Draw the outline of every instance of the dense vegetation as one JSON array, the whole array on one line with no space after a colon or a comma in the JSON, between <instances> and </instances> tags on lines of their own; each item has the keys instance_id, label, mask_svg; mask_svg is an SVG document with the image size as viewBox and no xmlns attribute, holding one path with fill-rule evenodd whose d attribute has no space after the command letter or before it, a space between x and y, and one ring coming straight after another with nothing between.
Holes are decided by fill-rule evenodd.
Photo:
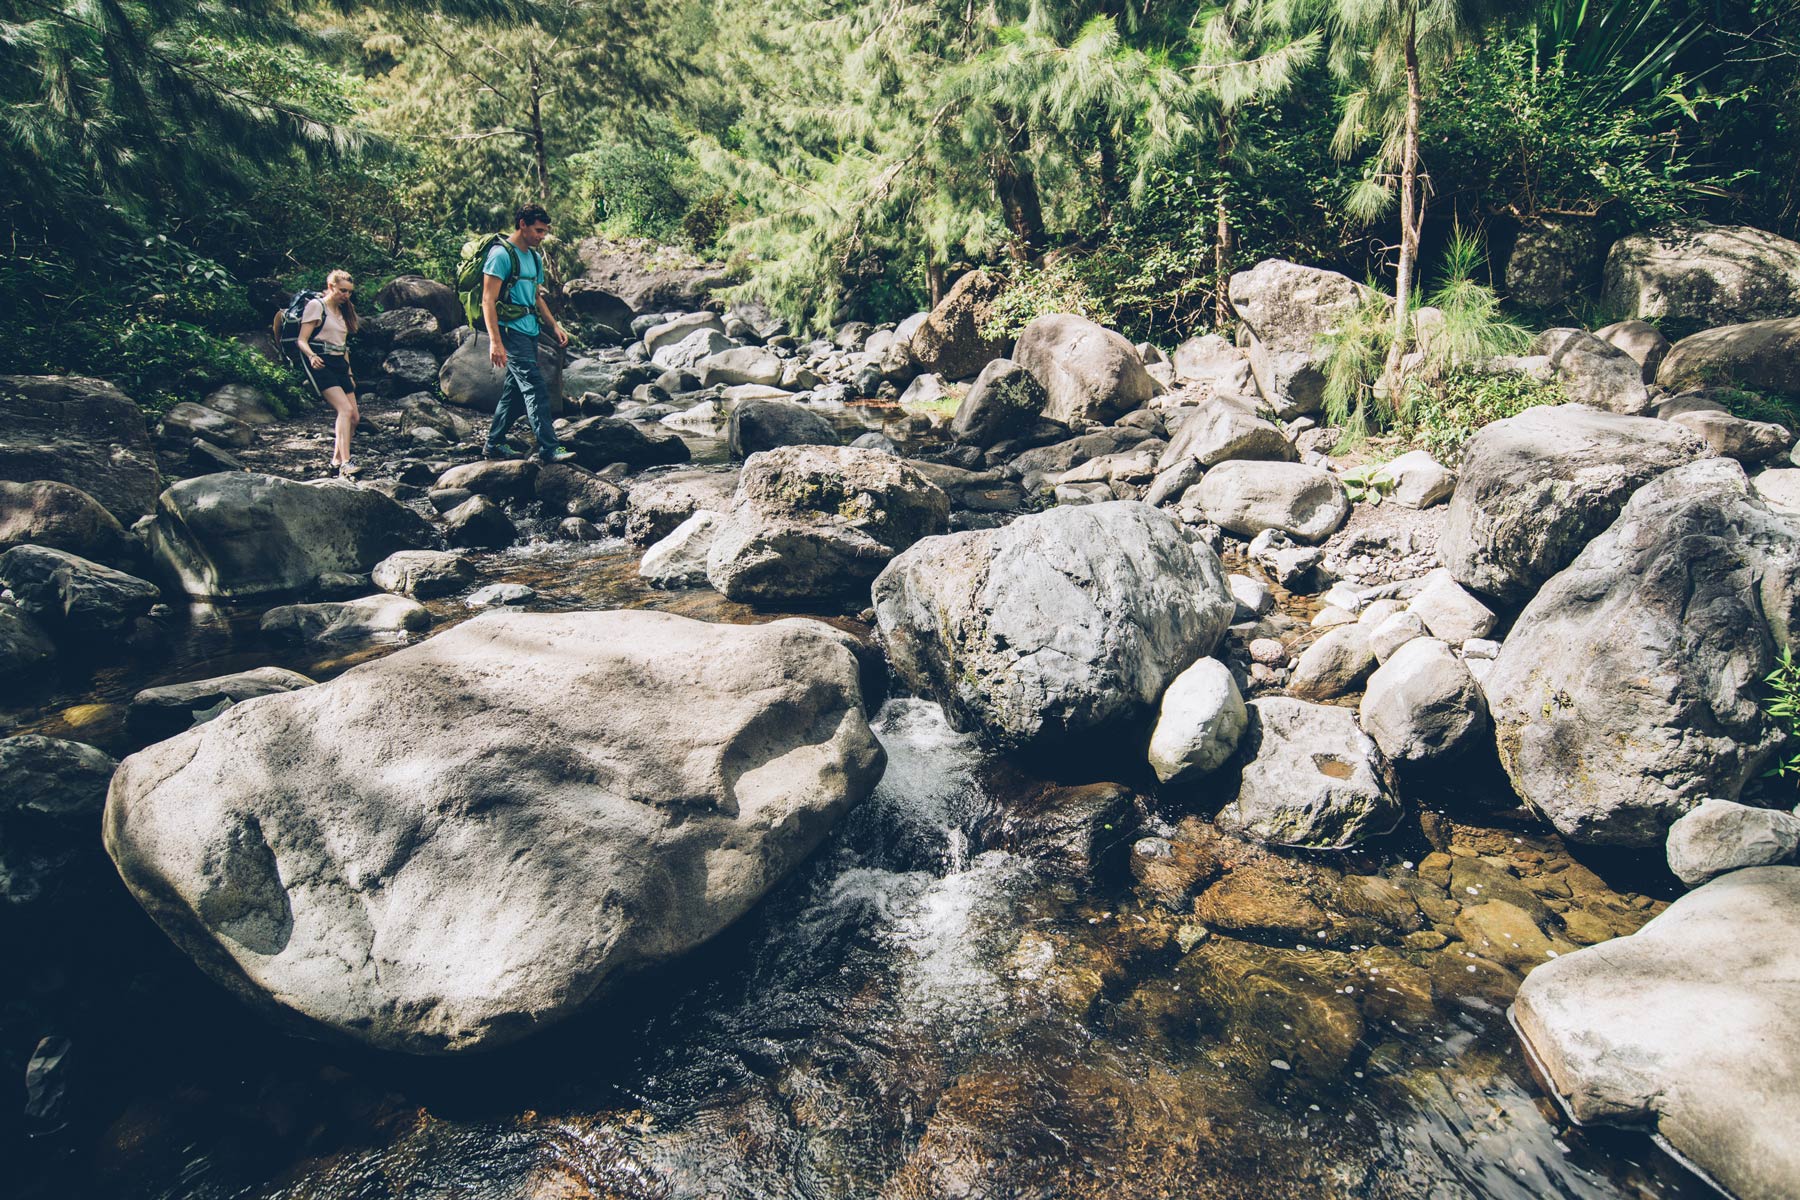
<instances>
[{"instance_id":1,"label":"dense vegetation","mask_svg":"<svg viewBox=\"0 0 1800 1200\"><path fill-rule=\"evenodd\" d=\"M803 327L899 316L930 303L968 265L989 264L1011 281L997 312L1014 326L1047 309L1076 310L1162 344L1229 319L1221 294L1231 271L1270 254L1345 270L1407 298L1387 335L1372 330L1339 381L1344 412L1376 388L1407 340L1407 315L1422 290L1482 308L1492 265L1521 224L1550 216L1593 223L1609 235L1687 215L1800 233L1800 0L1550 0L1499 6L1464 0L1232 0L1176 4L907 0L872 7L843 0L446 0L441 4L0 0L10 253L0 281L0 356L15 370L88 372L118 379L149 404L231 377L281 378L227 336L262 324L285 292L341 264L372 285L408 269L445 278L470 231L500 227L520 199L548 200L565 270L581 236L644 237L731 259L753 293Z\"/></svg>"}]
</instances>

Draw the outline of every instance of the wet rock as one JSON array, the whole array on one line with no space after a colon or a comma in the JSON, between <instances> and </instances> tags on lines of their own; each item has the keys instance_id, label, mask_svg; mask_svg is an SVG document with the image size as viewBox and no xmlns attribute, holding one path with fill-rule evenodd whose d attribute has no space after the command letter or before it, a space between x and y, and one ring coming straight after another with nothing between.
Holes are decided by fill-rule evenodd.
<instances>
[{"instance_id":1,"label":"wet rock","mask_svg":"<svg viewBox=\"0 0 1800 1200\"><path fill-rule=\"evenodd\" d=\"M443 551L417 550L399 552L383 560L372 569L371 578L373 585L385 592L425 599L449 594L463 589L476 579L477 572L463 555Z\"/></svg>"},{"instance_id":2,"label":"wet rock","mask_svg":"<svg viewBox=\"0 0 1800 1200\"><path fill-rule=\"evenodd\" d=\"M626 537L634 545L647 546L665 537L697 511L704 509L722 512L730 507L738 485L738 471L694 470L676 470L633 477L627 484Z\"/></svg>"},{"instance_id":3,"label":"wet rock","mask_svg":"<svg viewBox=\"0 0 1800 1200\"><path fill-rule=\"evenodd\" d=\"M479 609L500 606L523 605L537 596L536 590L526 585L514 583L495 583L476 589L463 600L466 607Z\"/></svg>"},{"instance_id":4,"label":"wet rock","mask_svg":"<svg viewBox=\"0 0 1800 1200\"><path fill-rule=\"evenodd\" d=\"M1606 259L1602 299L1608 309L1638 318L1688 318L1711 327L1790 316L1800 309L1800 245L1771 233L1746 226L1718 226L1696 223L1631 234L1615 243Z\"/></svg>"},{"instance_id":5,"label":"wet rock","mask_svg":"<svg viewBox=\"0 0 1800 1200\"><path fill-rule=\"evenodd\" d=\"M444 514L445 538L450 545L457 547L499 549L511 545L518 537L517 527L501 506L485 496L476 495Z\"/></svg>"},{"instance_id":6,"label":"wet rock","mask_svg":"<svg viewBox=\"0 0 1800 1200\"><path fill-rule=\"evenodd\" d=\"M1288 689L1291 694L1304 700L1321 701L1347 695L1359 689L1377 665L1368 632L1359 625L1351 623L1332 628L1303 651L1296 662Z\"/></svg>"},{"instance_id":7,"label":"wet rock","mask_svg":"<svg viewBox=\"0 0 1800 1200\"><path fill-rule=\"evenodd\" d=\"M1019 334L1011 359L1032 374L1045 389L1044 417L1068 424L1082 421L1109 422L1149 401L1159 391L1133 345L1121 335L1082 317L1066 314L1046 314L1031 321Z\"/></svg>"},{"instance_id":8,"label":"wet rock","mask_svg":"<svg viewBox=\"0 0 1800 1200\"><path fill-rule=\"evenodd\" d=\"M136 619L147 614L161 598L160 588L147 581L64 551L24 544L0 554L0 583L11 589L19 608L59 638L92 635L115 638L126 634Z\"/></svg>"},{"instance_id":9,"label":"wet rock","mask_svg":"<svg viewBox=\"0 0 1800 1200\"><path fill-rule=\"evenodd\" d=\"M728 441L731 454L737 458L783 446L837 446L839 438L829 422L821 415L799 404L785 401L752 401L736 405L731 412L728 430Z\"/></svg>"},{"instance_id":10,"label":"wet rock","mask_svg":"<svg viewBox=\"0 0 1800 1200\"><path fill-rule=\"evenodd\" d=\"M65 551L109 566L120 567L132 565L142 557L141 547L109 512L90 495L70 485L44 480L25 482L0 481L0 552L25 544Z\"/></svg>"},{"instance_id":11,"label":"wet rock","mask_svg":"<svg viewBox=\"0 0 1800 1200\"><path fill-rule=\"evenodd\" d=\"M421 604L407 597L383 594L345 601L279 606L264 614L259 627L265 636L285 641L312 642L358 641L382 636L424 631L432 624L430 614Z\"/></svg>"},{"instance_id":12,"label":"wet rock","mask_svg":"<svg viewBox=\"0 0 1800 1200\"><path fill-rule=\"evenodd\" d=\"M915 693L939 700L957 728L979 730L998 745L1020 746L1144 722L1169 681L1216 645L1235 607L1214 553L1188 544L1178 521L1141 503L1118 501L1027 515L1000 529L965 532L923 541L889 565L874 584L875 617L895 672Z\"/></svg>"},{"instance_id":13,"label":"wet rock","mask_svg":"<svg viewBox=\"0 0 1800 1200\"><path fill-rule=\"evenodd\" d=\"M988 308L1004 288L1004 280L983 271L971 271L958 278L948 292L911 334L909 346L913 360L921 371L938 373L947 379L957 380L976 375L991 361L1004 355L1009 339L983 337L981 327L989 315Z\"/></svg>"},{"instance_id":14,"label":"wet rock","mask_svg":"<svg viewBox=\"0 0 1800 1200\"><path fill-rule=\"evenodd\" d=\"M154 451L142 412L135 402L108 382L73 376L14 376L0 376L0 479L21 482L44 480L67 484L91 495L126 528L153 510L161 487Z\"/></svg>"},{"instance_id":15,"label":"wet rock","mask_svg":"<svg viewBox=\"0 0 1800 1200\"><path fill-rule=\"evenodd\" d=\"M942 491L901 460L876 452L837 447L795 446L755 454L745 463L731 508L714 533L707 560L707 575L713 587L731 599L754 603L859 599L892 557L921 540L948 528L949 500Z\"/></svg>"},{"instance_id":16,"label":"wet rock","mask_svg":"<svg viewBox=\"0 0 1800 1200\"><path fill-rule=\"evenodd\" d=\"M1177 676L1164 693L1148 749L1149 763L1163 784L1181 783L1216 770L1231 758L1246 727L1248 714L1230 670L1215 658L1201 658Z\"/></svg>"},{"instance_id":17,"label":"wet rock","mask_svg":"<svg viewBox=\"0 0 1800 1200\"><path fill-rule=\"evenodd\" d=\"M1569 564L1593 537L1610 525L1632 493L1658 474L1705 455L1703 443L1686 431L1662 421L1605 413L1579 405L1534 408L1484 427L1465 445L1458 481L1440 546L1445 564L1458 583L1510 605L1522 605L1546 580Z\"/></svg>"},{"instance_id":18,"label":"wet rock","mask_svg":"<svg viewBox=\"0 0 1800 1200\"><path fill-rule=\"evenodd\" d=\"M735 627L646 612L490 613L319 686L260 701L127 759L114 782L105 818L106 844L127 886L169 935L221 983L266 1009L295 1012L336 1033L386 1049L439 1054L499 1045L549 1025L596 1001L618 971L673 959L717 935L810 854L841 814L872 791L884 758L864 719L855 656L810 620ZM391 902L371 907L357 900L374 888Z\"/></svg>"},{"instance_id":19,"label":"wet rock","mask_svg":"<svg viewBox=\"0 0 1800 1200\"><path fill-rule=\"evenodd\" d=\"M1011 798L982 831L981 843L1029 857L1053 876L1082 881L1093 881L1109 861L1116 861L1129 851L1132 832L1142 824L1143 806L1138 796L1129 788L1112 782L1063 787L1043 786Z\"/></svg>"},{"instance_id":20,"label":"wet rock","mask_svg":"<svg viewBox=\"0 0 1800 1200\"><path fill-rule=\"evenodd\" d=\"M177 577L189 595L238 600L302 590L325 572L368 572L376 563L399 550L429 548L437 539L431 527L415 513L378 492L335 481L303 484L267 475L244 473L211 475L176 483L161 496L149 539L155 558Z\"/></svg>"},{"instance_id":21,"label":"wet rock","mask_svg":"<svg viewBox=\"0 0 1800 1200\"><path fill-rule=\"evenodd\" d=\"M1250 362L1258 390L1282 419L1322 409L1324 386L1322 337L1338 330L1346 319L1377 297L1372 290L1340 274L1271 258L1230 277L1230 301L1248 334Z\"/></svg>"},{"instance_id":22,"label":"wet rock","mask_svg":"<svg viewBox=\"0 0 1800 1200\"><path fill-rule=\"evenodd\" d=\"M72 822L91 821L101 811L116 761L95 747L77 742L31 734L0 738L0 819L9 820L19 814Z\"/></svg>"},{"instance_id":23,"label":"wet rock","mask_svg":"<svg viewBox=\"0 0 1800 1200\"><path fill-rule=\"evenodd\" d=\"M1670 416L1669 421L1690 431L1700 438L1713 453L1748 464L1758 463L1781 457L1793 442L1793 434L1785 427L1777 423L1749 421L1726 413L1707 411L1691 411Z\"/></svg>"},{"instance_id":24,"label":"wet rock","mask_svg":"<svg viewBox=\"0 0 1800 1200\"><path fill-rule=\"evenodd\" d=\"M1133 845L1129 867L1138 894L1170 911L1184 914L1190 911L1189 896L1222 874L1227 850L1226 839L1206 821L1191 815L1183 819L1169 838L1156 837L1142 838Z\"/></svg>"},{"instance_id":25,"label":"wet rock","mask_svg":"<svg viewBox=\"0 0 1800 1200\"><path fill-rule=\"evenodd\" d=\"M1670 391L1712 386L1731 386L1758 391L1792 394L1800 390L1800 316L1713 328L1683 339L1672 348L1658 371L1657 384Z\"/></svg>"},{"instance_id":26,"label":"wet rock","mask_svg":"<svg viewBox=\"0 0 1800 1200\"><path fill-rule=\"evenodd\" d=\"M1416 638L1398 647L1369 678L1359 710L1360 723L1391 763L1426 763L1450 758L1480 743L1489 730L1485 698L1470 672L1445 643L1434 638Z\"/></svg>"},{"instance_id":27,"label":"wet rock","mask_svg":"<svg viewBox=\"0 0 1800 1200\"><path fill-rule=\"evenodd\" d=\"M276 667L268 666L206 679L145 689L134 695L127 713L128 726L135 737L148 741L162 740L216 717L234 705L248 700L313 686L315 681L300 673Z\"/></svg>"},{"instance_id":28,"label":"wet rock","mask_svg":"<svg viewBox=\"0 0 1800 1200\"><path fill-rule=\"evenodd\" d=\"M707 557L719 524L724 519L722 514L708 510L697 510L667 536L644 551L639 568L639 575L656 586L674 588L707 584Z\"/></svg>"},{"instance_id":29,"label":"wet rock","mask_svg":"<svg viewBox=\"0 0 1800 1200\"><path fill-rule=\"evenodd\" d=\"M1409 604L1408 611L1419 617L1435 638L1454 644L1487 637L1497 626L1497 616L1459 584L1447 569L1439 568L1427 574L1421 587Z\"/></svg>"},{"instance_id":30,"label":"wet rock","mask_svg":"<svg viewBox=\"0 0 1800 1200\"><path fill-rule=\"evenodd\" d=\"M1244 575L1233 574L1227 577L1227 583L1237 607L1234 616L1234 621L1254 621L1272 611L1275 605L1274 596L1265 585Z\"/></svg>"},{"instance_id":31,"label":"wet rock","mask_svg":"<svg viewBox=\"0 0 1800 1200\"><path fill-rule=\"evenodd\" d=\"M1252 538L1270 528L1306 543L1319 543L1345 523L1351 506L1343 484L1329 471L1296 463L1228 461L1209 470L1198 485L1200 503L1207 519L1239 537Z\"/></svg>"},{"instance_id":32,"label":"wet rock","mask_svg":"<svg viewBox=\"0 0 1800 1200\"><path fill-rule=\"evenodd\" d=\"M983 367L959 405L951 424L952 435L960 442L985 447L1028 432L1043 413L1048 396L1043 386L1029 370L1011 359L995 359Z\"/></svg>"},{"instance_id":33,"label":"wet rock","mask_svg":"<svg viewBox=\"0 0 1800 1200\"><path fill-rule=\"evenodd\" d=\"M578 543L598 541L604 536L599 528L587 520L577 517L568 517L557 523L556 536L559 540Z\"/></svg>"},{"instance_id":34,"label":"wet rock","mask_svg":"<svg viewBox=\"0 0 1800 1200\"><path fill-rule=\"evenodd\" d=\"M599 471L611 464L622 463L632 467L674 464L690 461L692 451L674 430L606 416L595 416L576 421L560 432L562 444L576 454L579 465L591 471Z\"/></svg>"},{"instance_id":35,"label":"wet rock","mask_svg":"<svg viewBox=\"0 0 1800 1200\"><path fill-rule=\"evenodd\" d=\"M1548 357L1555 380L1572 401L1602 410L1636 416L1650 412L1652 403L1642 377L1642 366L1623 351L1581 329L1557 328L1540 333L1531 347L1532 355Z\"/></svg>"},{"instance_id":36,"label":"wet rock","mask_svg":"<svg viewBox=\"0 0 1800 1200\"><path fill-rule=\"evenodd\" d=\"M1666 844L1666 855L1671 871L1692 889L1717 876L1744 868L1793 863L1800 852L1800 818L1788 812L1753 807L1724 800L1707 799L1671 825Z\"/></svg>"},{"instance_id":37,"label":"wet rock","mask_svg":"<svg viewBox=\"0 0 1800 1200\"><path fill-rule=\"evenodd\" d=\"M532 496L541 465L531 458L499 461L478 460L453 467L443 472L436 480L435 487L439 489L458 489L502 501L523 499Z\"/></svg>"},{"instance_id":38,"label":"wet rock","mask_svg":"<svg viewBox=\"0 0 1800 1200\"><path fill-rule=\"evenodd\" d=\"M1344 849L1393 830L1402 812L1375 743L1358 728L1351 710L1281 697L1268 697L1249 702L1252 718L1240 750L1246 759L1239 794L1214 818L1220 826L1266 842L1321 850Z\"/></svg>"},{"instance_id":39,"label":"wet rock","mask_svg":"<svg viewBox=\"0 0 1800 1200\"><path fill-rule=\"evenodd\" d=\"M1231 870L1208 888L1195 902L1194 915L1214 931L1248 939L1289 944L1318 942L1317 933L1330 929L1331 919L1303 887L1299 887L1274 864L1266 863Z\"/></svg>"},{"instance_id":40,"label":"wet rock","mask_svg":"<svg viewBox=\"0 0 1800 1200\"><path fill-rule=\"evenodd\" d=\"M1631 937L1571 953L1536 967L1520 988L1512 1010L1514 1023L1531 1054L1577 1121L1651 1127L1677 1151L1731 1194L1747 1200L1774 1200L1800 1193L1800 1145L1791 1135L1800 1105L1790 1083L1800 1058L1794 979L1800 976L1800 944L1790 915L1800 900L1800 867L1757 867L1723 876L1685 896Z\"/></svg>"},{"instance_id":41,"label":"wet rock","mask_svg":"<svg viewBox=\"0 0 1800 1200\"><path fill-rule=\"evenodd\" d=\"M1501 757L1517 792L1572 840L1634 846L1658 846L1674 820L1703 798L1734 799L1784 739L1762 712L1757 683L1773 669L1775 639L1787 641L1799 611L1800 544L1794 527L1757 503L1738 464L1716 457L1677 468L1639 489L1614 524L1544 588L1519 617L1486 683Z\"/></svg>"},{"instance_id":42,"label":"wet rock","mask_svg":"<svg viewBox=\"0 0 1800 1200\"><path fill-rule=\"evenodd\" d=\"M612 514L626 508L626 494L620 487L597 476L590 471L567 463L546 463L540 465L533 486L533 494L542 504L547 514L560 513L592 522L602 522Z\"/></svg>"},{"instance_id":43,"label":"wet rock","mask_svg":"<svg viewBox=\"0 0 1800 1200\"><path fill-rule=\"evenodd\" d=\"M56 648L47 631L36 621L21 611L15 604L0 599L0 678L15 677L32 672L56 658Z\"/></svg>"}]
</instances>

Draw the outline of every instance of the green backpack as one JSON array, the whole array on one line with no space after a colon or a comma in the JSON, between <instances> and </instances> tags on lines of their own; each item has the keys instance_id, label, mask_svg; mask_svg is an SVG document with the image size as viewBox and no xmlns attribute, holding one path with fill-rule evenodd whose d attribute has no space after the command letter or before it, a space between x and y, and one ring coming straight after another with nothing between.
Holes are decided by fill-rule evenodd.
<instances>
[{"instance_id":1,"label":"green backpack","mask_svg":"<svg viewBox=\"0 0 1800 1200\"><path fill-rule=\"evenodd\" d=\"M475 239L464 244L455 280L455 286L471 328L481 332L485 327L482 305L484 289L484 264L489 253L496 244L506 247L509 261L508 273L502 280L501 295L496 304L497 316L501 322L517 320L531 312L532 308L511 302L508 298L510 283L520 275L520 258L517 250L505 234L496 233Z\"/></svg>"}]
</instances>

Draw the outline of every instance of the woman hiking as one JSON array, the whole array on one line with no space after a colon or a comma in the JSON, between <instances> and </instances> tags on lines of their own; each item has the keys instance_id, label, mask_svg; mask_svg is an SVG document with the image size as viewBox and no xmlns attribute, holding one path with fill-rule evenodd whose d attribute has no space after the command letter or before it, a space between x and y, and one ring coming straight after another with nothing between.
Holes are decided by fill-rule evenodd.
<instances>
[{"instance_id":1,"label":"woman hiking","mask_svg":"<svg viewBox=\"0 0 1800 1200\"><path fill-rule=\"evenodd\" d=\"M351 459L351 439L360 419L356 395L356 385L347 354L347 338L358 330L359 321L353 302L355 286L349 272L337 268L328 274L326 290L320 297L306 302L297 344L301 365L313 389L336 413L335 438L330 470L344 477L354 477L360 470Z\"/></svg>"}]
</instances>

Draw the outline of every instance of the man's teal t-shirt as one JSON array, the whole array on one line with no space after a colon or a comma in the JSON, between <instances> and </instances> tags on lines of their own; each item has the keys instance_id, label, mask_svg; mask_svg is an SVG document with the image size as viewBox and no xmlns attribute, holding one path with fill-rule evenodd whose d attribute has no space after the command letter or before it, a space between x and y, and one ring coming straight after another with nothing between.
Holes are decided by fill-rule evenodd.
<instances>
[{"instance_id":1,"label":"man's teal t-shirt","mask_svg":"<svg viewBox=\"0 0 1800 1200\"><path fill-rule=\"evenodd\" d=\"M535 310L538 286L543 274L542 260L537 251L511 248L518 261L518 274L513 275L506 245L496 243L490 250L484 263L483 274L503 279L502 298L531 310L514 320L501 319L500 325L536 338L540 331L539 321Z\"/></svg>"}]
</instances>

